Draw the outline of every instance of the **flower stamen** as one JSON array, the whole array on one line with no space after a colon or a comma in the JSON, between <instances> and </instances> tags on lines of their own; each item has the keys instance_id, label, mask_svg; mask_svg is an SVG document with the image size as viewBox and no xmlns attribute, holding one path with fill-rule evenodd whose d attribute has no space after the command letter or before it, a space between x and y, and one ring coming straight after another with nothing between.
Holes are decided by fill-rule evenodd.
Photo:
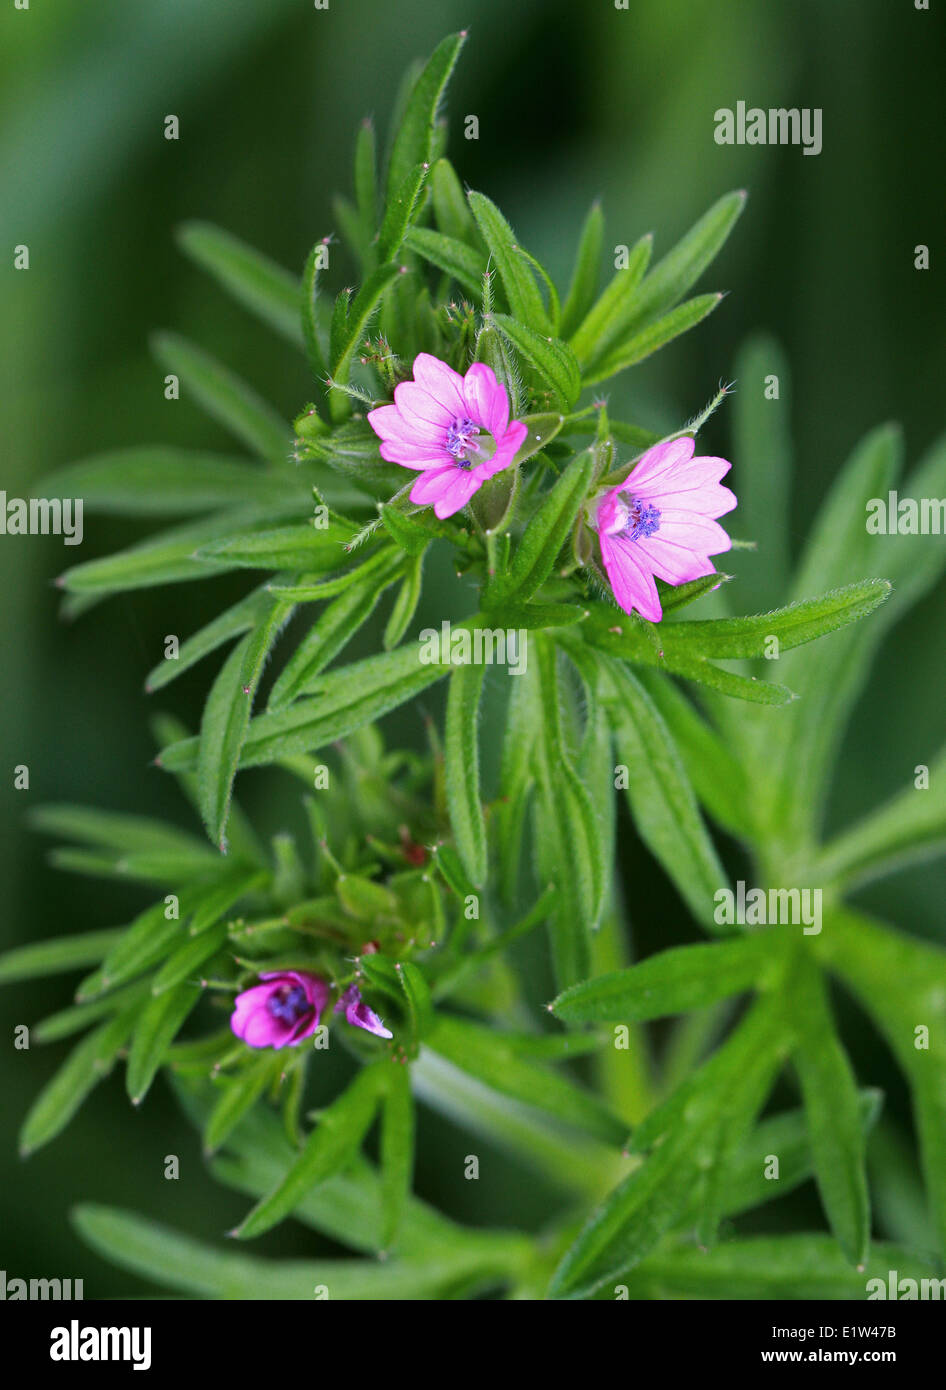
<instances>
[{"instance_id":1,"label":"flower stamen","mask_svg":"<svg viewBox=\"0 0 946 1390\"><path fill-rule=\"evenodd\" d=\"M480 453L479 445L474 441L480 432L480 427L468 417L459 417L448 427L445 444L447 451L456 461L459 468L471 468L473 461L472 455Z\"/></svg>"},{"instance_id":2,"label":"flower stamen","mask_svg":"<svg viewBox=\"0 0 946 1390\"><path fill-rule=\"evenodd\" d=\"M653 535L660 529L661 511L654 505L636 497L632 497L629 504L625 527L626 533L630 539L635 540Z\"/></svg>"}]
</instances>

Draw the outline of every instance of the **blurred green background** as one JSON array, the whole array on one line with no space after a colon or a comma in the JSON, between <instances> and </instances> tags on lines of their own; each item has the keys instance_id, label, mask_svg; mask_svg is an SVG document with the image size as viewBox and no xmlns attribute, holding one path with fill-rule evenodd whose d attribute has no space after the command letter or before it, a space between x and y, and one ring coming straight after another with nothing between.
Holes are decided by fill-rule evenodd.
<instances>
[{"instance_id":1,"label":"blurred green background","mask_svg":"<svg viewBox=\"0 0 946 1390\"><path fill-rule=\"evenodd\" d=\"M167 404L146 340L155 328L172 327L210 347L291 416L309 393L303 362L178 254L174 226L194 216L218 223L296 269L314 240L333 229L331 193L348 190L354 131L367 112L384 128L404 66L457 27L472 31L450 94L451 156L463 180L496 199L528 246L564 280L587 203L603 198L609 247L654 230L659 255L725 190L747 187L749 207L704 286L732 291L707 323L613 386L613 413L655 428L678 428L732 373L736 348L751 330L768 329L784 343L792 366L797 471L791 526L796 547L831 479L858 436L883 419L902 421L910 464L946 425L942 177L946 123L942 120L943 6L917 13L911 0L633 0L628 11L565 0L333 0L324 12L305 0L36 0L27 12L5 5L0 20L0 185L3 411L1 487L22 497L41 474L79 457L124 444L163 441L228 449L228 440L187 401ZM64 566L125 544L148 528L88 518L81 553L50 539L0 537L3 945L121 922L145 905L140 892L50 872L23 818L28 805L63 799L180 818L185 813L170 782L152 769L142 682L169 631L184 635L216 610L222 589L190 587L111 600L72 625L60 622L51 581ZM13 1053L11 1030L68 1003L69 978L0 992L4 1130L0 1153L0 1265L12 1276L85 1276L88 1297L143 1288L91 1255L71 1234L65 1213L76 1199L116 1202L216 1238L246 1206L203 1174L197 1139L161 1084L134 1114L116 1073L57 1142L21 1164L14 1135L32 1096L65 1054L63 1046ZM888 640L842 755L833 824L904 785L942 742L946 622L940 586ZM497 1154L477 1184L450 1181L470 1140L431 1117L422 1136L419 1187L469 1221L541 1221L544 1193ZM824 108L824 150L814 159L793 148L716 146L713 112L738 102ZM860 899L908 930L943 939L944 871L935 866L898 875ZM693 937L682 908L653 862L627 849L647 949ZM906 1119L898 1078L870 1032L854 1016L852 1043L862 1082L888 1088L892 1113ZM203 667L169 691L164 705L194 724L208 677ZM809 1185L769 1220L821 1224ZM267 825L280 827L280 786L249 791ZM262 1250L313 1250L312 1237L291 1231L272 1236ZM727 452L725 408L706 431L708 452ZM12 269L12 246L30 245L30 272ZM163 1180L166 1153L182 1156L181 1181ZM931 245L931 271L913 269L915 244ZM13 791L12 768L30 765L30 791ZM479 115L479 142L462 139L465 114ZM180 117L180 141L163 139L165 115Z\"/></svg>"}]
</instances>

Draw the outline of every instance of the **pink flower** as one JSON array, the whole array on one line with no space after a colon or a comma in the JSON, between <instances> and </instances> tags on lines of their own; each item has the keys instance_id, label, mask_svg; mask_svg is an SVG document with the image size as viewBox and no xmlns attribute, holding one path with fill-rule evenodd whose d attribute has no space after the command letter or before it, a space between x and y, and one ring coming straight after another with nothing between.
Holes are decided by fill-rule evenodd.
<instances>
[{"instance_id":1,"label":"pink flower","mask_svg":"<svg viewBox=\"0 0 946 1390\"><path fill-rule=\"evenodd\" d=\"M363 1002L357 985L351 984L335 1005L336 1014L344 1010L347 1022L383 1038L393 1038L392 1032L384 1027L382 1020Z\"/></svg>"},{"instance_id":2,"label":"pink flower","mask_svg":"<svg viewBox=\"0 0 946 1390\"><path fill-rule=\"evenodd\" d=\"M500 384L491 368L477 362L462 376L431 354L420 353L413 363L414 380L402 382L394 390L394 403L369 411L367 420L381 439L380 452L384 459L421 472L410 493L410 500L421 505L433 504L437 518L447 518L463 508L483 482L510 464L527 435L527 426L519 421L509 422L509 403L505 387Z\"/></svg>"},{"instance_id":3,"label":"pink flower","mask_svg":"<svg viewBox=\"0 0 946 1390\"><path fill-rule=\"evenodd\" d=\"M735 494L719 482L732 465L724 459L708 456L694 457L694 439L688 436L656 444L641 457L626 480L600 498L595 521L603 562L617 602L628 614L635 608L645 619L658 623L663 616L654 576L674 586L716 572L708 557L730 549L731 540L715 519L737 506Z\"/></svg>"},{"instance_id":4,"label":"pink flower","mask_svg":"<svg viewBox=\"0 0 946 1390\"><path fill-rule=\"evenodd\" d=\"M286 971L260 975L262 983L240 993L236 998L231 1021L232 1031L250 1047L259 1048L267 1047L280 1048L296 1043L312 1034L317 1027L329 994L328 984L319 977L300 971Z\"/></svg>"}]
</instances>

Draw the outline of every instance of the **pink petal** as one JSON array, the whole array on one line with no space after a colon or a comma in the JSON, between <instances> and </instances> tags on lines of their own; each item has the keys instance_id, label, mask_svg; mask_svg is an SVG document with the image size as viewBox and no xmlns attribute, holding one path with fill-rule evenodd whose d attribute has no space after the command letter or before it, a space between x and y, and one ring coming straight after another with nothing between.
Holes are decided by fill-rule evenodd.
<instances>
[{"instance_id":1,"label":"pink petal","mask_svg":"<svg viewBox=\"0 0 946 1390\"><path fill-rule=\"evenodd\" d=\"M410 429L419 431L425 439L433 438L431 427L444 433L455 418L451 409L437 400L422 386L412 381L405 381L395 387L394 394L396 406Z\"/></svg>"},{"instance_id":2,"label":"pink petal","mask_svg":"<svg viewBox=\"0 0 946 1390\"><path fill-rule=\"evenodd\" d=\"M444 519L461 510L480 486L480 481L470 473L453 465L447 468L429 471L419 478L410 492L410 500L423 505L433 503L437 518Z\"/></svg>"},{"instance_id":3,"label":"pink petal","mask_svg":"<svg viewBox=\"0 0 946 1390\"><path fill-rule=\"evenodd\" d=\"M462 471L458 469L454 462L449 465L428 470L416 481L411 490L410 500L421 505L427 505L433 502L442 492L453 475Z\"/></svg>"},{"instance_id":4,"label":"pink petal","mask_svg":"<svg viewBox=\"0 0 946 1390\"><path fill-rule=\"evenodd\" d=\"M446 519L462 509L468 502L481 485L480 481L461 470L458 470L459 476L441 495L434 503L434 511L439 520Z\"/></svg>"},{"instance_id":5,"label":"pink petal","mask_svg":"<svg viewBox=\"0 0 946 1390\"><path fill-rule=\"evenodd\" d=\"M438 452L432 445L421 445L409 446L396 441L385 440L380 444L379 451L384 460L410 468L419 469L444 466L453 461L445 449Z\"/></svg>"},{"instance_id":6,"label":"pink petal","mask_svg":"<svg viewBox=\"0 0 946 1390\"><path fill-rule=\"evenodd\" d=\"M693 455L695 447L694 439L688 435L674 440L661 442L644 453L629 475L625 487L630 486L635 489L645 486L652 487L657 479L661 479L666 475L687 464Z\"/></svg>"},{"instance_id":7,"label":"pink petal","mask_svg":"<svg viewBox=\"0 0 946 1390\"><path fill-rule=\"evenodd\" d=\"M237 1030L244 1025L248 1017L258 1008L265 1005L273 992L273 986L269 984L261 984L244 991L236 996L233 1013L231 1017L231 1025L239 1037L243 1034Z\"/></svg>"},{"instance_id":8,"label":"pink petal","mask_svg":"<svg viewBox=\"0 0 946 1390\"><path fill-rule=\"evenodd\" d=\"M600 539L602 556L615 598L622 609L628 613L636 608L648 621L659 622L662 617L662 610L653 577L644 564L636 557L633 549L634 543L623 537L610 537L602 535Z\"/></svg>"},{"instance_id":9,"label":"pink petal","mask_svg":"<svg viewBox=\"0 0 946 1390\"><path fill-rule=\"evenodd\" d=\"M273 1017L265 1005L252 1012L246 1021L241 1035L244 1042L250 1047L259 1048L268 1046L279 1047L285 1045L288 1035L285 1024Z\"/></svg>"},{"instance_id":10,"label":"pink petal","mask_svg":"<svg viewBox=\"0 0 946 1390\"><path fill-rule=\"evenodd\" d=\"M726 461L718 458L693 458L689 463L650 484L646 483L639 488L634 487L635 495L654 501L660 506L658 498L681 497L680 506L690 505L689 494L718 486L721 478L732 466Z\"/></svg>"},{"instance_id":11,"label":"pink petal","mask_svg":"<svg viewBox=\"0 0 946 1390\"><path fill-rule=\"evenodd\" d=\"M469 368L463 381L464 395L470 418L485 428L498 440L505 433L509 420L509 403L506 389L498 381L492 369L487 364L475 363Z\"/></svg>"},{"instance_id":12,"label":"pink petal","mask_svg":"<svg viewBox=\"0 0 946 1390\"><path fill-rule=\"evenodd\" d=\"M466 405L464 392L464 378L445 363L430 354L420 352L415 359L413 366L413 378L438 402L448 410L452 419L459 418L466 414Z\"/></svg>"},{"instance_id":13,"label":"pink petal","mask_svg":"<svg viewBox=\"0 0 946 1390\"><path fill-rule=\"evenodd\" d=\"M715 572L715 567L706 556L676 542L665 535L662 528L661 532L648 537L642 537L632 543L637 546L643 560L657 576L672 585L682 584Z\"/></svg>"},{"instance_id":14,"label":"pink petal","mask_svg":"<svg viewBox=\"0 0 946 1390\"><path fill-rule=\"evenodd\" d=\"M709 517L685 510L665 509L661 515L659 535L663 538L701 555L714 555L731 549L731 539L719 523Z\"/></svg>"},{"instance_id":15,"label":"pink petal","mask_svg":"<svg viewBox=\"0 0 946 1390\"><path fill-rule=\"evenodd\" d=\"M373 430L384 440L414 447L421 443L428 444L442 444L444 437L443 428L424 422L409 423L396 405L385 405L368 412L366 417Z\"/></svg>"},{"instance_id":16,"label":"pink petal","mask_svg":"<svg viewBox=\"0 0 946 1390\"><path fill-rule=\"evenodd\" d=\"M319 1025L321 1009L317 1008L311 1017L307 1020L304 1016L299 1021L288 1038L287 1043L293 1044L313 1034Z\"/></svg>"}]
</instances>

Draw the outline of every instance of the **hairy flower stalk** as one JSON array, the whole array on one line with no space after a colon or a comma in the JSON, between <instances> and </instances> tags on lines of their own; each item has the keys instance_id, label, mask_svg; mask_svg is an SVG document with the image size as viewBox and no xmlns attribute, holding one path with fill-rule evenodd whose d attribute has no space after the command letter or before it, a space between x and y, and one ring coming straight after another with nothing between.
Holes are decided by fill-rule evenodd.
<instances>
[{"instance_id":1,"label":"hairy flower stalk","mask_svg":"<svg viewBox=\"0 0 946 1390\"><path fill-rule=\"evenodd\" d=\"M366 418L381 439L380 452L383 459L421 472L410 493L410 500L421 505L432 504L437 518L444 519L461 510L484 482L509 465L526 438L527 426L518 420L510 422L508 393L489 366L475 362L463 376L429 353L419 353L413 364L413 380L400 383L394 390L394 403L373 409Z\"/></svg>"},{"instance_id":2,"label":"hairy flower stalk","mask_svg":"<svg viewBox=\"0 0 946 1390\"><path fill-rule=\"evenodd\" d=\"M616 601L627 614L636 609L647 621L660 622L662 611L654 576L676 586L716 572L708 556L730 550L731 540L715 519L736 507L736 495L719 481L732 466L727 460L710 456L694 457L694 439L687 436L653 446L639 460L626 479L599 499L592 520L598 534L602 558Z\"/></svg>"}]
</instances>

